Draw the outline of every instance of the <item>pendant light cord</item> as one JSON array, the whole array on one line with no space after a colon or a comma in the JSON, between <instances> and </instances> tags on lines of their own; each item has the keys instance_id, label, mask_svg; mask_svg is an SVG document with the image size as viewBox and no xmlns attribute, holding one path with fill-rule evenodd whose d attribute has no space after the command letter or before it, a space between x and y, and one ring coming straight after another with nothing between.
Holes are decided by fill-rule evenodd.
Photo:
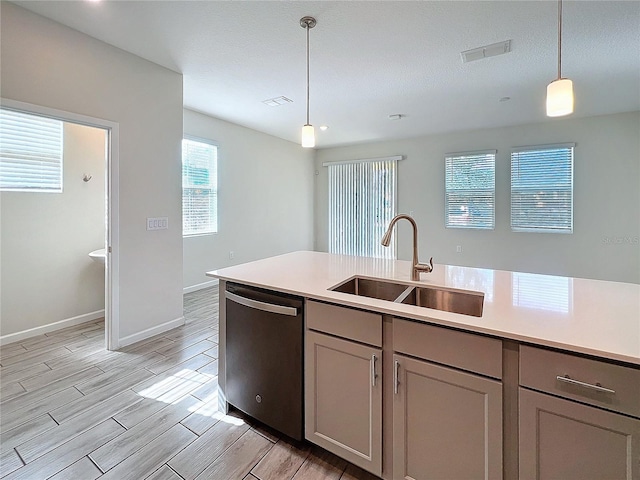
<instances>
[{"instance_id":1,"label":"pendant light cord","mask_svg":"<svg viewBox=\"0 0 640 480\"><path fill-rule=\"evenodd\" d=\"M562 38L562 0L559 0L558 3L558 79L562 79L561 72L561 62L562 50L561 46Z\"/></svg>"},{"instance_id":2,"label":"pendant light cord","mask_svg":"<svg viewBox=\"0 0 640 480\"><path fill-rule=\"evenodd\" d=\"M310 27L308 22L306 27L307 45L307 49L306 53L307 57L307 89L306 108L307 116L306 120L306 124L309 125L309 103L310 93L309 95L310 83L309 79L310 77L310 66L309 68L310 60L310 56L309 51L310 53L309 42L309 33Z\"/></svg>"}]
</instances>

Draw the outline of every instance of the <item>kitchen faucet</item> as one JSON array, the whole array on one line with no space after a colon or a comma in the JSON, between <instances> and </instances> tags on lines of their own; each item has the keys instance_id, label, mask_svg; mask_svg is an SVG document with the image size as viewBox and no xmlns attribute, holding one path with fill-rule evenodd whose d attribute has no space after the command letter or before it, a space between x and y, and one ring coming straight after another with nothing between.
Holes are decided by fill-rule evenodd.
<instances>
[{"instance_id":1,"label":"kitchen faucet","mask_svg":"<svg viewBox=\"0 0 640 480\"><path fill-rule=\"evenodd\" d=\"M406 214L399 214L392 219L380 243L387 248L390 244L393 228L400 219L405 219L409 221L413 228L413 253L411 277L412 280L420 280L420 272L430 273L433 269L433 260L432 256L428 265L419 263L418 248L418 242L417 225L414 219L410 216Z\"/></svg>"}]
</instances>

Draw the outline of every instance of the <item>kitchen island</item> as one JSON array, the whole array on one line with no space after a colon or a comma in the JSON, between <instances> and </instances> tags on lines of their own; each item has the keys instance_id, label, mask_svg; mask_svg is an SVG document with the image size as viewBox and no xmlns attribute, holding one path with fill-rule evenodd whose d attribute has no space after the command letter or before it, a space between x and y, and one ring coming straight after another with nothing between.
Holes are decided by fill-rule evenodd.
<instances>
[{"instance_id":1,"label":"kitchen island","mask_svg":"<svg viewBox=\"0 0 640 480\"><path fill-rule=\"evenodd\" d=\"M632 284L435 264L433 273L422 274L419 282L410 281L410 261L394 261L311 252L296 252L206 273L220 279L220 398L224 404L225 285L227 281L300 296L306 300L305 375L306 438L383 478L419 478L423 475L460 475L481 471L484 478L549 478L563 471L577 473L580 478L637 478L640 473L640 285ZM384 279L408 286L435 287L484 295L481 317L456 313L332 290L353 277ZM459 444L456 456L451 446L439 448L445 436ZM362 370L368 382L360 383L346 374ZM416 405L439 409L432 417L416 410ZM553 437L558 430L578 438ZM464 421L464 436L456 436L462 425L458 421ZM584 458L571 458L572 449ZM326 371L340 364L339 372ZM578 440L589 439L585 446Z\"/></svg>"}]
</instances>

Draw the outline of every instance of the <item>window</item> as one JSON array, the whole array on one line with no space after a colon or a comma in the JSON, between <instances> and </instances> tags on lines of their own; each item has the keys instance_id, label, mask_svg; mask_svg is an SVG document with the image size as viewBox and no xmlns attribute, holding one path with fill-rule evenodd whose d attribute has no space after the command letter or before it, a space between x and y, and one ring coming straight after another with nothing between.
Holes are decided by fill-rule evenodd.
<instances>
[{"instance_id":1,"label":"window","mask_svg":"<svg viewBox=\"0 0 640 480\"><path fill-rule=\"evenodd\" d=\"M183 236L217 233L217 146L205 141L184 138L182 144L183 228Z\"/></svg>"},{"instance_id":2,"label":"window","mask_svg":"<svg viewBox=\"0 0 640 480\"><path fill-rule=\"evenodd\" d=\"M1 108L0 113L0 190L5 191L38 192L62 192L63 132L63 122L58 120Z\"/></svg>"},{"instance_id":3,"label":"window","mask_svg":"<svg viewBox=\"0 0 640 480\"><path fill-rule=\"evenodd\" d=\"M495 162L496 150L446 154L445 159L445 227L450 228L494 229L495 225Z\"/></svg>"},{"instance_id":4,"label":"window","mask_svg":"<svg viewBox=\"0 0 640 480\"><path fill-rule=\"evenodd\" d=\"M564 144L538 147L526 147L513 149L511 156L511 227L513 231L558 232L573 233L573 158L574 144Z\"/></svg>"},{"instance_id":5,"label":"window","mask_svg":"<svg viewBox=\"0 0 640 480\"><path fill-rule=\"evenodd\" d=\"M389 247L382 246L380 242L389 224L396 212L396 182L397 162L401 157L394 157L348 162L327 163L329 176L329 252L333 253L392 259L396 257L394 239Z\"/></svg>"}]
</instances>

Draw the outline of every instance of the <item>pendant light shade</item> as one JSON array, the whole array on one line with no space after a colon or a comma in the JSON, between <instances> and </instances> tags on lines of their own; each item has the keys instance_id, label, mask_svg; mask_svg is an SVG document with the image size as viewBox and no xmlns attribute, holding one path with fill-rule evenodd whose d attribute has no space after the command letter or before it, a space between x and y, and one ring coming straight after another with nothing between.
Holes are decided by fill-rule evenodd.
<instances>
[{"instance_id":1,"label":"pendant light shade","mask_svg":"<svg viewBox=\"0 0 640 480\"><path fill-rule=\"evenodd\" d=\"M311 148L315 147L315 134L313 125L306 125L302 126L301 143L302 147L307 148Z\"/></svg>"},{"instance_id":2,"label":"pendant light shade","mask_svg":"<svg viewBox=\"0 0 640 480\"><path fill-rule=\"evenodd\" d=\"M546 112L547 116L552 117L557 117L567 115L573 113L574 106L573 85L572 81L566 78L562 78L561 64L562 58L562 0L558 0L558 75L557 79L550 83L547 87Z\"/></svg>"},{"instance_id":3,"label":"pendant light shade","mask_svg":"<svg viewBox=\"0 0 640 480\"><path fill-rule=\"evenodd\" d=\"M561 78L550 83L547 87L547 93L546 106L547 116L552 117L564 116L572 113L574 105L573 84L571 80Z\"/></svg>"},{"instance_id":4,"label":"pendant light shade","mask_svg":"<svg viewBox=\"0 0 640 480\"><path fill-rule=\"evenodd\" d=\"M306 86L307 90L306 107L306 124L302 127L301 136L301 145L305 148L311 148L315 147L315 136L314 127L310 124L309 119L309 67L310 63L309 48L309 32L311 28L315 27L316 23L317 23L314 17L306 16L300 19L300 24L302 28L305 28L306 32L306 50L307 82Z\"/></svg>"}]
</instances>

